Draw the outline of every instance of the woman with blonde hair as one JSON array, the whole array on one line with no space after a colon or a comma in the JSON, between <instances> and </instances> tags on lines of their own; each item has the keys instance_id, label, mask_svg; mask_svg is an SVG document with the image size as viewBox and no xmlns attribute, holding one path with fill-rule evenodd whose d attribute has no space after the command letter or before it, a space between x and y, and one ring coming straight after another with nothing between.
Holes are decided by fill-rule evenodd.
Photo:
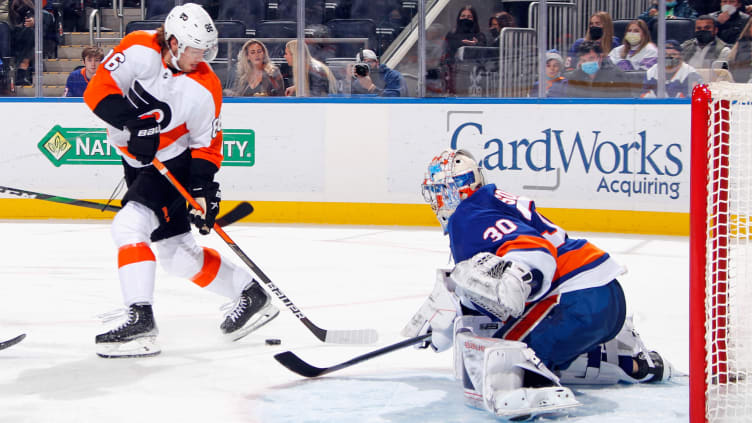
<instances>
[{"instance_id":1,"label":"woman with blonde hair","mask_svg":"<svg viewBox=\"0 0 752 423\"><path fill-rule=\"evenodd\" d=\"M657 63L658 51L657 47L652 43L650 33L646 23L639 19L632 21L628 24L623 37L623 44L610 51L609 57L613 64L625 71L640 70L646 70Z\"/></svg>"},{"instance_id":2,"label":"woman with blonde hair","mask_svg":"<svg viewBox=\"0 0 752 423\"><path fill-rule=\"evenodd\" d=\"M284 95L284 84L281 72L277 66L270 62L267 47L260 41L255 39L251 39L244 44L238 54L236 77L231 89L225 90L225 95L232 96L280 96Z\"/></svg>"},{"instance_id":3,"label":"woman with blonde hair","mask_svg":"<svg viewBox=\"0 0 752 423\"><path fill-rule=\"evenodd\" d=\"M290 96L295 95L299 88L305 96L325 96L337 93L337 81L330 69L323 63L313 58L307 46L303 43L305 69L307 74L303 79L298 74L298 45L297 40L292 40L286 43L284 56L288 64L293 69L293 85L286 88L285 95Z\"/></svg>"},{"instance_id":4,"label":"woman with blonde hair","mask_svg":"<svg viewBox=\"0 0 752 423\"><path fill-rule=\"evenodd\" d=\"M570 48L568 52L568 56L565 63L565 69L571 70L577 67L577 52L581 44L586 41L594 41L599 42L603 52L610 52L613 47L620 44L619 38L614 35L614 30L613 21L609 13L605 11L599 11L591 15L588 22L589 25L584 38L577 39Z\"/></svg>"}]
</instances>

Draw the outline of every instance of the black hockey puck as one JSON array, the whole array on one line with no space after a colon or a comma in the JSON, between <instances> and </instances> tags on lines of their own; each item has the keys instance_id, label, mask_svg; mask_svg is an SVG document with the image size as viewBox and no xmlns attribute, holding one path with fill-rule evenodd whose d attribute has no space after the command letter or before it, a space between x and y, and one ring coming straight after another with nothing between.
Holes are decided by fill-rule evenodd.
<instances>
[{"instance_id":1,"label":"black hockey puck","mask_svg":"<svg viewBox=\"0 0 752 423\"><path fill-rule=\"evenodd\" d=\"M266 339L265 342L268 345L279 345L281 344L281 340L279 339Z\"/></svg>"}]
</instances>

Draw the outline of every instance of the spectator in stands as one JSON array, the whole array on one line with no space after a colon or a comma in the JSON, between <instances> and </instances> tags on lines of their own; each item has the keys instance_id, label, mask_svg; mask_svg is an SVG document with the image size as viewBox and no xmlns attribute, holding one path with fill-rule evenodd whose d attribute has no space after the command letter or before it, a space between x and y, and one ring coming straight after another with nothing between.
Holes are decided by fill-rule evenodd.
<instances>
[{"instance_id":1,"label":"spectator in stands","mask_svg":"<svg viewBox=\"0 0 752 423\"><path fill-rule=\"evenodd\" d=\"M598 41L587 41L580 44L577 54L578 65L577 69L565 75L568 81L566 93L567 97L587 98L602 97L624 97L630 94L629 85L625 73L617 67L604 55L601 45Z\"/></svg>"},{"instance_id":2,"label":"spectator in stands","mask_svg":"<svg viewBox=\"0 0 752 423\"><path fill-rule=\"evenodd\" d=\"M406 85L403 77L401 73L388 67L384 64L380 64L375 52L369 49L365 49L356 55L355 61L366 66L358 66L358 64L352 67L352 73L353 79L351 83L351 94L373 94L386 97L397 97L406 95Z\"/></svg>"},{"instance_id":3,"label":"spectator in stands","mask_svg":"<svg viewBox=\"0 0 752 423\"><path fill-rule=\"evenodd\" d=\"M426 75L425 79L426 83L426 95L431 96L440 95L446 92L444 72L446 71L444 64L444 39L445 27L441 24L437 22L433 22L426 30Z\"/></svg>"},{"instance_id":4,"label":"spectator in stands","mask_svg":"<svg viewBox=\"0 0 752 423\"><path fill-rule=\"evenodd\" d=\"M702 68L711 68L713 62L717 60L726 61L730 52L730 47L717 36L718 32L718 28L717 23L711 15L700 15L695 22L695 37L685 41L681 46L682 50L682 60L697 69Z\"/></svg>"},{"instance_id":5,"label":"spectator in stands","mask_svg":"<svg viewBox=\"0 0 752 423\"><path fill-rule=\"evenodd\" d=\"M735 82L742 83L750 82L752 74L752 19L749 19L742 32L738 40L731 49L727 59L728 60L729 70L733 76Z\"/></svg>"},{"instance_id":6,"label":"spectator in stands","mask_svg":"<svg viewBox=\"0 0 752 423\"><path fill-rule=\"evenodd\" d=\"M545 97L562 97L566 96L567 80L562 74L563 66L564 66L563 59L557 50L553 49L546 52L546 66L545 75L546 79L545 84ZM530 97L539 97L539 81L536 81L533 86L529 94Z\"/></svg>"},{"instance_id":7,"label":"spectator in stands","mask_svg":"<svg viewBox=\"0 0 752 423\"><path fill-rule=\"evenodd\" d=\"M610 51L609 57L616 66L625 71L638 70L646 70L652 66L657 62L658 51L656 46L652 43L650 33L646 23L638 19L632 21L628 24L623 37L623 44Z\"/></svg>"},{"instance_id":8,"label":"spectator in stands","mask_svg":"<svg viewBox=\"0 0 752 423\"><path fill-rule=\"evenodd\" d=\"M711 14L719 24L718 37L726 43L730 45L734 44L737 40L743 29L749 19L749 15L741 11L742 6L740 0L721 0L721 10Z\"/></svg>"},{"instance_id":9,"label":"spectator in stands","mask_svg":"<svg viewBox=\"0 0 752 423\"><path fill-rule=\"evenodd\" d=\"M666 19L683 18L689 18L693 19L697 17L697 12L692 7L687 0L666 0ZM653 0L651 7L640 15L638 18L646 22L649 28L656 21L659 11L658 0Z\"/></svg>"},{"instance_id":10,"label":"spectator in stands","mask_svg":"<svg viewBox=\"0 0 752 423\"><path fill-rule=\"evenodd\" d=\"M271 63L267 48L260 40L250 39L243 45L238 54L236 69L236 76L230 89L226 89L224 94L228 96L281 96L285 95L285 89L282 74L277 66Z\"/></svg>"},{"instance_id":11,"label":"spectator in stands","mask_svg":"<svg viewBox=\"0 0 752 423\"><path fill-rule=\"evenodd\" d=\"M666 79L665 86L666 95L671 98L686 98L691 97L691 92L695 85L702 82L702 78L694 68L683 61L681 53L683 49L676 40L667 40L665 50L665 75ZM656 98L658 79L658 64L654 64L646 73L646 78L641 97L646 98Z\"/></svg>"},{"instance_id":12,"label":"spectator in stands","mask_svg":"<svg viewBox=\"0 0 752 423\"><path fill-rule=\"evenodd\" d=\"M307 74L305 78L298 74L298 45L297 40L291 40L286 43L284 56L286 61L293 71L293 84L285 89L285 95L288 96L296 95L298 88L306 96L325 96L337 93L337 82L330 69L323 63L311 57L310 52L307 45L303 44L304 50L304 61Z\"/></svg>"},{"instance_id":13,"label":"spectator in stands","mask_svg":"<svg viewBox=\"0 0 752 423\"><path fill-rule=\"evenodd\" d=\"M83 49L82 54L83 67L78 68L71 72L67 79L63 97L82 97L90 80L95 74L97 68L104 56L103 52L100 48L93 46L88 46Z\"/></svg>"},{"instance_id":14,"label":"spectator in stands","mask_svg":"<svg viewBox=\"0 0 752 423\"><path fill-rule=\"evenodd\" d=\"M589 17L589 26L584 38L577 39L570 48L568 52L568 56L565 61L565 69L572 70L578 66L576 59L578 55L579 47L584 41L596 41L600 43L601 50L605 52L609 52L616 46L620 44L619 38L614 35L613 21L609 13L604 11L598 11Z\"/></svg>"},{"instance_id":15,"label":"spectator in stands","mask_svg":"<svg viewBox=\"0 0 752 423\"><path fill-rule=\"evenodd\" d=\"M12 48L16 63L16 85L32 85L32 70L34 55L34 3L30 0L11 0L9 11L9 23L11 27Z\"/></svg>"},{"instance_id":16,"label":"spectator in stands","mask_svg":"<svg viewBox=\"0 0 752 423\"><path fill-rule=\"evenodd\" d=\"M517 27L514 16L507 12L498 12L489 18L489 37L487 45L490 46L498 46L501 30L507 27Z\"/></svg>"},{"instance_id":17,"label":"spectator in stands","mask_svg":"<svg viewBox=\"0 0 752 423\"><path fill-rule=\"evenodd\" d=\"M464 46L486 46L486 40L485 36L480 30L476 9L470 5L465 5L459 11L457 15L455 28L445 35L446 43L444 57L444 65L447 70L445 74L446 78L446 86L449 94L455 94L455 56L458 49Z\"/></svg>"}]
</instances>

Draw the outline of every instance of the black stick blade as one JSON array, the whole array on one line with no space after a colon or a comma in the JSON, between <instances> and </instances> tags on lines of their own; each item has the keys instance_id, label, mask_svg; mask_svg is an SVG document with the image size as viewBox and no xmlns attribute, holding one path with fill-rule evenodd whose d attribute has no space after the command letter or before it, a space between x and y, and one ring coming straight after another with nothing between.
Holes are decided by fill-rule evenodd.
<instances>
[{"instance_id":1,"label":"black stick blade","mask_svg":"<svg viewBox=\"0 0 752 423\"><path fill-rule=\"evenodd\" d=\"M252 205L248 202L241 202L235 207L227 213L217 219L215 223L219 225L220 227L224 227L238 221L252 213L254 209Z\"/></svg>"},{"instance_id":2,"label":"black stick blade","mask_svg":"<svg viewBox=\"0 0 752 423\"><path fill-rule=\"evenodd\" d=\"M302 376L311 378L326 374L328 369L315 367L305 362L296 355L290 351L287 351L274 355L274 358L281 364L293 372Z\"/></svg>"},{"instance_id":3,"label":"black stick blade","mask_svg":"<svg viewBox=\"0 0 752 423\"><path fill-rule=\"evenodd\" d=\"M0 342L0 350L2 350L12 346L22 341L26 336L26 334L21 334L11 339L4 341Z\"/></svg>"}]
</instances>

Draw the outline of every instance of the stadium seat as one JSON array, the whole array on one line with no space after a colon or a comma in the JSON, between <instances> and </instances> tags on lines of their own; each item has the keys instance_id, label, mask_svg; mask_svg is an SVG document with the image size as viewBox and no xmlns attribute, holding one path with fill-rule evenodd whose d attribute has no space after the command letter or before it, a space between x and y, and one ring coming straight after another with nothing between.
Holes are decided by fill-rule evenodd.
<instances>
[{"instance_id":1,"label":"stadium seat","mask_svg":"<svg viewBox=\"0 0 752 423\"><path fill-rule=\"evenodd\" d=\"M614 30L614 34L619 40L623 40L624 35L628 25L632 20L626 19L621 20L614 20L613 23ZM604 52L607 54L609 52ZM617 46L612 46L615 47Z\"/></svg>"},{"instance_id":2,"label":"stadium seat","mask_svg":"<svg viewBox=\"0 0 752 423\"><path fill-rule=\"evenodd\" d=\"M295 38L297 35L297 23L293 21L274 20L276 21L263 21L258 23L256 29L256 38ZM284 42L264 42L269 52L270 57L275 58L280 58L284 56Z\"/></svg>"},{"instance_id":3,"label":"stadium seat","mask_svg":"<svg viewBox=\"0 0 752 423\"><path fill-rule=\"evenodd\" d=\"M372 19L333 19L327 22L332 38L368 38L368 48L373 49L377 48L377 43L376 26ZM337 57L354 57L357 52L364 46L360 43L340 43L337 48Z\"/></svg>"},{"instance_id":4,"label":"stadium seat","mask_svg":"<svg viewBox=\"0 0 752 423\"><path fill-rule=\"evenodd\" d=\"M125 34L140 30L155 30L159 28L163 24L164 20L133 20L135 21L128 22L125 28Z\"/></svg>"},{"instance_id":5,"label":"stadium seat","mask_svg":"<svg viewBox=\"0 0 752 423\"><path fill-rule=\"evenodd\" d=\"M694 37L695 24L693 19L685 18L666 19L666 40L677 40L680 44L689 39ZM657 20L653 20L654 24L650 27L651 36L653 41L657 43Z\"/></svg>"},{"instance_id":6,"label":"stadium seat","mask_svg":"<svg viewBox=\"0 0 752 423\"><path fill-rule=\"evenodd\" d=\"M224 1L219 4L219 20L238 20L244 23L246 27L246 32L250 29L255 30L257 23L265 19L265 10L266 6L264 0L239 0L235 1Z\"/></svg>"},{"instance_id":7,"label":"stadium seat","mask_svg":"<svg viewBox=\"0 0 752 423\"><path fill-rule=\"evenodd\" d=\"M242 22L238 20L217 20L214 22L217 29L219 38L246 38L246 25ZM238 42L228 43L220 42L217 58L222 59L232 59L236 58L238 52L242 45L242 43Z\"/></svg>"}]
</instances>

